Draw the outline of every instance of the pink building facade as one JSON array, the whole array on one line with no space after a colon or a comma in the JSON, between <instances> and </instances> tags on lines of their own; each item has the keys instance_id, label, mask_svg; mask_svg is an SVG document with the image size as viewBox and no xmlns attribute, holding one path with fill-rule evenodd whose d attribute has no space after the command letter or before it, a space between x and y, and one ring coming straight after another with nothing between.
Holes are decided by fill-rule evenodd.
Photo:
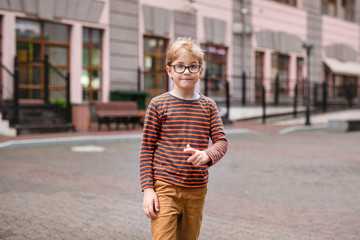
<instances>
[{"instance_id":1,"label":"pink building facade","mask_svg":"<svg viewBox=\"0 0 360 240\"><path fill-rule=\"evenodd\" d=\"M219 83L225 79L230 82L230 91L233 104L240 104L243 97L243 89L242 75L246 73L246 102L257 103L261 102L261 90L263 86L270 92L278 82L283 98L293 96L295 84L307 77L307 56L303 44L313 45L310 57L310 81L318 84L325 82L329 85L329 94L343 94L335 88L350 84L359 89L360 61L360 0L324 0L320 1L300 0L226 0L222 1L202 0L174 0L170 2L165 0L66 0L62 1L48 0L16 0L0 2L1 36L1 62L7 69L1 68L1 100L11 99L13 95L13 85L7 71L14 72L14 58L26 62L37 60L41 62L47 55L54 65L64 73L69 72L71 81L71 103L90 103L98 101L109 101L111 91L119 90L130 91L144 91L153 96L171 89L172 83L164 73L166 50L170 43L180 36L191 37L206 50L205 61L211 86L223 87ZM22 75L20 95L22 102L44 102L44 70L40 63L33 62L31 70ZM198 87L199 92L204 90L203 78Z\"/></svg>"}]
</instances>

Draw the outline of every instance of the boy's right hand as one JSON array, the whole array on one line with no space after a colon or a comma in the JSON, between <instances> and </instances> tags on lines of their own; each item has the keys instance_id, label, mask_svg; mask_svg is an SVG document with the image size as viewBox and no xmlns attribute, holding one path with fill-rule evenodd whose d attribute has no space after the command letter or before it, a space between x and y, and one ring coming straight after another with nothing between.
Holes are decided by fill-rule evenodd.
<instances>
[{"instance_id":1,"label":"boy's right hand","mask_svg":"<svg viewBox=\"0 0 360 240\"><path fill-rule=\"evenodd\" d=\"M149 218L154 219L156 218L156 214L155 211L159 211L158 199L156 194L153 188L148 188L144 190L143 207L143 211L145 215Z\"/></svg>"}]
</instances>

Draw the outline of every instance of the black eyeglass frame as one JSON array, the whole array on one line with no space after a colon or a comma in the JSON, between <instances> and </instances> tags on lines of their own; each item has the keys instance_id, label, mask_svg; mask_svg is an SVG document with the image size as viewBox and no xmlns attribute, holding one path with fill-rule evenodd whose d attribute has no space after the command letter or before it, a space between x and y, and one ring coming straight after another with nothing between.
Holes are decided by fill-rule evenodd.
<instances>
[{"instance_id":1,"label":"black eyeglass frame","mask_svg":"<svg viewBox=\"0 0 360 240\"><path fill-rule=\"evenodd\" d=\"M171 65L176 73L182 74L183 73L187 70L185 69L188 69L189 73L199 73L201 69L202 65L198 65L194 64L194 65L187 66L183 65ZM176 67L178 67L179 66L183 66L184 68L184 70L179 72L180 71L176 71ZM197 72L196 70L195 72L190 70L191 69L189 68L193 66L197 66L198 68Z\"/></svg>"}]
</instances>

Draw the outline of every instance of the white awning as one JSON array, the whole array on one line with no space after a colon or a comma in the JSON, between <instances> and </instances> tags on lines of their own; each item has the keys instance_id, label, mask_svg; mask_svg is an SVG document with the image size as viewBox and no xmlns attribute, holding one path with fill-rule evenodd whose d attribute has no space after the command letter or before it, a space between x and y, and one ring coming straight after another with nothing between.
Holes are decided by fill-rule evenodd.
<instances>
[{"instance_id":1,"label":"white awning","mask_svg":"<svg viewBox=\"0 0 360 240\"><path fill-rule=\"evenodd\" d=\"M353 75L360 75L360 63L356 62L346 61L342 61L332 58L325 58L324 61L327 66L336 74Z\"/></svg>"}]
</instances>

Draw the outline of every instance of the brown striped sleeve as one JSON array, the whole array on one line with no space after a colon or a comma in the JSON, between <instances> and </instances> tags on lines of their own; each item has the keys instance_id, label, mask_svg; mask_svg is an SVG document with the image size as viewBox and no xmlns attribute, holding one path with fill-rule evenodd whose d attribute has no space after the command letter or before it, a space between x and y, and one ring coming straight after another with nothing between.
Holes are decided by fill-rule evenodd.
<instances>
[{"instance_id":1,"label":"brown striped sleeve","mask_svg":"<svg viewBox=\"0 0 360 240\"><path fill-rule=\"evenodd\" d=\"M140 177L141 187L142 191L147 188L153 188L153 181L154 183L153 174L153 167L154 153L157 146L157 142L159 138L159 130L160 128L159 113L156 105L152 100L147 109L145 117L142 142L140 150Z\"/></svg>"},{"instance_id":2,"label":"brown striped sleeve","mask_svg":"<svg viewBox=\"0 0 360 240\"><path fill-rule=\"evenodd\" d=\"M218 110L216 106L215 102L212 102L211 110L210 123L210 137L212 141L213 145L204 151L207 153L211 160L212 161L207 164L211 166L217 163L225 154L227 150L228 142L225 135L222 120Z\"/></svg>"}]
</instances>

